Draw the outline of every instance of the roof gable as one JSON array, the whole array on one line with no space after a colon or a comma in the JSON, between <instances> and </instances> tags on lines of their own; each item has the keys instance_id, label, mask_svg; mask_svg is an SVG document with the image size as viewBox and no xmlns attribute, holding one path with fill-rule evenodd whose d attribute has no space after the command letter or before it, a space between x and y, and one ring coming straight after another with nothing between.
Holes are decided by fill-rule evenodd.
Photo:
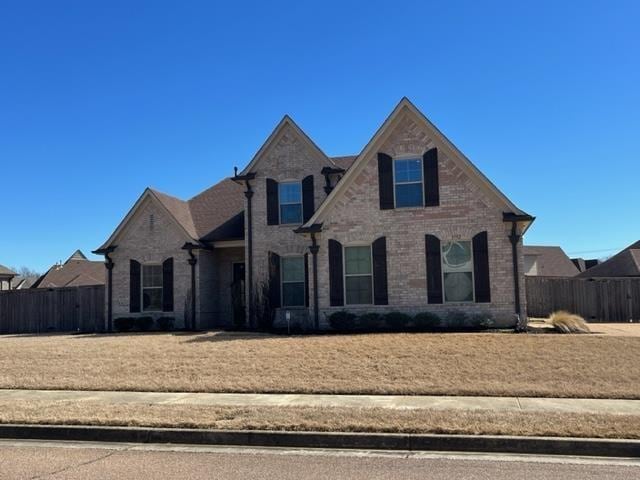
<instances>
[{"instance_id":1,"label":"roof gable","mask_svg":"<svg viewBox=\"0 0 640 480\"><path fill-rule=\"evenodd\" d=\"M519 209L485 176L471 162L468 158L449 141L447 137L430 122L405 96L386 119L353 162L343 177L312 217L304 226L309 227L315 223L321 223L341 195L345 193L351 183L365 167L370 155L378 150L385 142L405 115L409 115L422 125L438 148L459 167L485 192L507 211L520 215L526 213Z\"/></svg>"},{"instance_id":2,"label":"roof gable","mask_svg":"<svg viewBox=\"0 0 640 480\"><path fill-rule=\"evenodd\" d=\"M535 256L537 265L537 276L568 277L576 276L580 271L574 263L559 246L531 246L527 245L523 247L523 254L526 256Z\"/></svg>"},{"instance_id":3,"label":"roof gable","mask_svg":"<svg viewBox=\"0 0 640 480\"><path fill-rule=\"evenodd\" d=\"M285 115L275 128L247 166L243 169L240 175L244 175L251 172L255 171L257 166L274 144L279 141L283 133L289 129L312 151L316 153L324 162L327 166L336 166L332 159L327 156L311 139L288 115Z\"/></svg>"},{"instance_id":4,"label":"roof gable","mask_svg":"<svg viewBox=\"0 0 640 480\"><path fill-rule=\"evenodd\" d=\"M640 276L640 240L624 249L612 257L601 263L581 273L579 277L583 278L598 277Z\"/></svg>"}]
</instances>

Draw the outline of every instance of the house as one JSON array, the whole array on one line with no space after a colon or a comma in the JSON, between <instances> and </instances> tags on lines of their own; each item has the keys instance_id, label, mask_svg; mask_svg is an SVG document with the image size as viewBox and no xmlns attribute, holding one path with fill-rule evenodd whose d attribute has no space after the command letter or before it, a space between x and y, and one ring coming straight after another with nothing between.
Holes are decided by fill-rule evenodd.
<instances>
[{"instance_id":1,"label":"house","mask_svg":"<svg viewBox=\"0 0 640 480\"><path fill-rule=\"evenodd\" d=\"M533 246L527 245L523 247L524 253L524 271L526 276L566 277L572 277L577 275L580 271L576 265L565 253L560 246Z\"/></svg>"},{"instance_id":2,"label":"house","mask_svg":"<svg viewBox=\"0 0 640 480\"><path fill-rule=\"evenodd\" d=\"M6 266L0 264L0 290L9 290L13 289L13 280L17 274Z\"/></svg>"},{"instance_id":3,"label":"house","mask_svg":"<svg viewBox=\"0 0 640 480\"><path fill-rule=\"evenodd\" d=\"M637 241L610 258L603 262L586 270L578 275L579 278L616 277L640 277L640 241Z\"/></svg>"},{"instance_id":4,"label":"house","mask_svg":"<svg viewBox=\"0 0 640 480\"><path fill-rule=\"evenodd\" d=\"M522 211L491 183L407 98L403 98L358 155L329 158L289 116L284 117L247 165L239 172L186 201L147 188L105 243L93 253L105 254L107 278L107 323L110 328L115 317L143 315L174 316L178 327L214 328L245 324L253 328L273 319L277 326L289 321L309 329L327 328L330 313L344 309L356 312L431 311L443 314L452 310L491 315L499 326L512 326L525 315L522 237L534 218Z\"/></svg>"},{"instance_id":5,"label":"house","mask_svg":"<svg viewBox=\"0 0 640 480\"><path fill-rule=\"evenodd\" d=\"M16 290L29 289L36 282L39 277L37 276L28 276L18 275L12 280L11 289Z\"/></svg>"},{"instance_id":6,"label":"house","mask_svg":"<svg viewBox=\"0 0 640 480\"><path fill-rule=\"evenodd\" d=\"M104 267L104 262L100 261L90 261L80 250L76 250L64 263L59 263L54 265L44 274L37 279L30 288L45 288L68 287L96 285L103 285L105 280Z\"/></svg>"}]
</instances>

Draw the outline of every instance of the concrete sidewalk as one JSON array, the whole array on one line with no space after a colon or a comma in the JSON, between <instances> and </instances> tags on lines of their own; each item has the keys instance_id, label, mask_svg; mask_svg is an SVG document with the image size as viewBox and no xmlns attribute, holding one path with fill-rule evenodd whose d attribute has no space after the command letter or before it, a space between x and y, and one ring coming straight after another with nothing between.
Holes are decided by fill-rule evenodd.
<instances>
[{"instance_id":1,"label":"concrete sidewalk","mask_svg":"<svg viewBox=\"0 0 640 480\"><path fill-rule=\"evenodd\" d=\"M556 398L508 397L432 396L370 395L276 394L187 393L143 392L39 390L16 390L0 389L0 402L43 401L88 401L117 404L136 403L153 404L229 406L242 407L277 406L300 407L342 407L408 409L465 410L489 410L502 411L596 413L621 414L640 414L640 400L578 399Z\"/></svg>"}]
</instances>

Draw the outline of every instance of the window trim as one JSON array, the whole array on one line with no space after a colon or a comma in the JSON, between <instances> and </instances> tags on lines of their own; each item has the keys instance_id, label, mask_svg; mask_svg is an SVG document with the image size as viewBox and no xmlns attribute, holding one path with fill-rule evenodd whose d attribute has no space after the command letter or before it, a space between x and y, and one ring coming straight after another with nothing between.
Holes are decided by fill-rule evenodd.
<instances>
[{"instance_id":1,"label":"window trim","mask_svg":"<svg viewBox=\"0 0 640 480\"><path fill-rule=\"evenodd\" d=\"M280 273L280 302L281 308L295 308L306 307L306 301L304 297L304 293L306 290L306 282L304 276L305 263L305 259L304 255L292 254L287 255L280 255L279 261L280 263L279 267ZM302 259L303 269L303 277L302 281L285 281L284 277L283 258L298 258ZM302 304L298 305L285 305L284 300L284 283L293 284L298 284L302 283L303 287L303 299Z\"/></svg>"},{"instance_id":2,"label":"window trim","mask_svg":"<svg viewBox=\"0 0 640 480\"><path fill-rule=\"evenodd\" d=\"M469 304L476 303L475 280L474 260L473 241L465 239L459 239L457 240L453 240L441 241L440 251L441 267L442 295L443 304ZM442 251L442 245L448 243L453 243L455 242L465 242L469 243L470 249L471 278L472 290L472 300L464 301L447 301L446 296L445 273L452 273L450 272L445 272L444 267L444 255Z\"/></svg>"},{"instance_id":3,"label":"window trim","mask_svg":"<svg viewBox=\"0 0 640 480\"><path fill-rule=\"evenodd\" d=\"M393 187L394 209L417 208L424 207L425 189L424 166L424 160L422 156L418 154L408 154L392 157L392 167ZM420 182L415 181L409 182L404 182L396 183L396 161L401 161L404 160L420 160L420 174L421 178ZM409 185L416 184L421 183L421 191L422 201L420 205L404 206L397 206L396 189L396 185Z\"/></svg>"},{"instance_id":4,"label":"window trim","mask_svg":"<svg viewBox=\"0 0 640 480\"><path fill-rule=\"evenodd\" d=\"M164 275L163 264L154 262L152 263L141 263L140 272L140 312L147 312L152 313L163 312L162 299L164 295ZM159 310L145 309L144 304L144 293L145 289L159 289L161 292L161 302ZM154 287L144 287L144 274L145 266L150 267L159 267L161 276L161 285Z\"/></svg>"},{"instance_id":5,"label":"window trim","mask_svg":"<svg viewBox=\"0 0 640 480\"><path fill-rule=\"evenodd\" d=\"M374 279L372 244L370 243L350 243L352 244L342 246L343 254L342 253L343 283L344 306L369 306L374 305ZM346 269L346 249L354 247L368 247L369 249L371 269L369 274L347 274ZM371 279L371 303L348 303L347 298L347 277L362 277L368 275Z\"/></svg>"},{"instance_id":6,"label":"window trim","mask_svg":"<svg viewBox=\"0 0 640 480\"><path fill-rule=\"evenodd\" d=\"M299 225L303 223L304 213L302 181L298 180L286 180L278 183L278 225ZM300 189L300 202L283 202L281 192L280 190L282 185L290 185L293 184L297 184ZM282 222L282 205L300 205L300 221L298 222L286 223Z\"/></svg>"}]
</instances>

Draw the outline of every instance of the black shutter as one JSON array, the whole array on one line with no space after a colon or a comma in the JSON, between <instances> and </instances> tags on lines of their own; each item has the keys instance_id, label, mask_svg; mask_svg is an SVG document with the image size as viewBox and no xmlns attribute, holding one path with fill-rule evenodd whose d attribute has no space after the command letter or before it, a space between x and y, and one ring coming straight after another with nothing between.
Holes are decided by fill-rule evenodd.
<instances>
[{"instance_id":1,"label":"black shutter","mask_svg":"<svg viewBox=\"0 0 640 480\"><path fill-rule=\"evenodd\" d=\"M382 210L394 208L393 173L393 166L392 159L389 155L382 153L378 153L379 195L380 209Z\"/></svg>"},{"instance_id":2,"label":"black shutter","mask_svg":"<svg viewBox=\"0 0 640 480\"><path fill-rule=\"evenodd\" d=\"M269 264L269 300L271 308L276 308L281 306L280 262L280 256L273 252L269 252L268 258Z\"/></svg>"},{"instance_id":3,"label":"black shutter","mask_svg":"<svg viewBox=\"0 0 640 480\"><path fill-rule=\"evenodd\" d=\"M329 263L330 305L333 306L340 306L344 305L343 271L342 252L342 245L336 240L331 239L328 241Z\"/></svg>"},{"instance_id":4,"label":"black shutter","mask_svg":"<svg viewBox=\"0 0 640 480\"><path fill-rule=\"evenodd\" d=\"M163 277L163 291L162 308L163 312L172 312L174 307L174 295L173 288L174 290L173 273L173 258L169 258L164 261L162 265ZM192 295L195 295L195 292L192 292Z\"/></svg>"},{"instance_id":5,"label":"black shutter","mask_svg":"<svg viewBox=\"0 0 640 480\"><path fill-rule=\"evenodd\" d=\"M439 189L438 166L438 153L437 148L433 148L424 153L423 158L424 189L424 194L425 206L439 206Z\"/></svg>"},{"instance_id":6,"label":"black shutter","mask_svg":"<svg viewBox=\"0 0 640 480\"><path fill-rule=\"evenodd\" d=\"M279 205L278 182L272 179L268 178L266 180L267 204L267 225L279 225Z\"/></svg>"},{"instance_id":7,"label":"black shutter","mask_svg":"<svg viewBox=\"0 0 640 480\"><path fill-rule=\"evenodd\" d=\"M305 306L307 307L310 305L309 300L309 274L308 259L308 255L306 252L304 255L304 270L305 292Z\"/></svg>"},{"instance_id":8,"label":"black shutter","mask_svg":"<svg viewBox=\"0 0 640 480\"><path fill-rule=\"evenodd\" d=\"M130 258L130 276L129 280L130 284L130 296L129 300L130 312L134 313L141 311L141 307L140 303L141 299L141 267L140 263Z\"/></svg>"},{"instance_id":9,"label":"black shutter","mask_svg":"<svg viewBox=\"0 0 640 480\"><path fill-rule=\"evenodd\" d=\"M373 268L374 301L374 305L388 305L388 300L386 250L386 237L380 237L373 242L372 246Z\"/></svg>"},{"instance_id":10,"label":"black shutter","mask_svg":"<svg viewBox=\"0 0 640 480\"><path fill-rule=\"evenodd\" d=\"M440 241L435 235L426 235L425 238L426 262L427 292L428 303L433 304L439 304L443 303L442 279L441 270L441 260Z\"/></svg>"},{"instance_id":11,"label":"black shutter","mask_svg":"<svg viewBox=\"0 0 640 480\"><path fill-rule=\"evenodd\" d=\"M474 280L475 294L475 301L479 303L488 303L491 301L490 288L489 260L488 257L488 239L487 232L483 231L473 237Z\"/></svg>"},{"instance_id":12,"label":"black shutter","mask_svg":"<svg viewBox=\"0 0 640 480\"><path fill-rule=\"evenodd\" d=\"M309 175L302 180L302 190L303 212L303 221L306 223L313 215L315 209L314 206L314 180L313 175Z\"/></svg>"}]
</instances>

